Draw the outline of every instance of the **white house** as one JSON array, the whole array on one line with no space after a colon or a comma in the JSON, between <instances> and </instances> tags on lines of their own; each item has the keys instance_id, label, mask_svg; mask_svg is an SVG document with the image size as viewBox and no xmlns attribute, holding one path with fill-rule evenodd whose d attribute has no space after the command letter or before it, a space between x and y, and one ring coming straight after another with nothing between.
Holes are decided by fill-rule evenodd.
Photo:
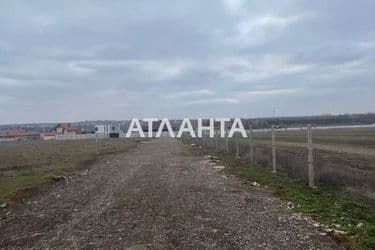
<instances>
[{"instance_id":1,"label":"white house","mask_svg":"<svg viewBox=\"0 0 375 250\"><path fill-rule=\"evenodd\" d=\"M95 133L98 134L102 135L106 135L111 138L119 138L120 132L120 126L118 125L96 125L95 128Z\"/></svg>"},{"instance_id":2,"label":"white house","mask_svg":"<svg viewBox=\"0 0 375 250\"><path fill-rule=\"evenodd\" d=\"M81 132L81 130L72 126L70 123L61 123L56 126L55 126L51 132L55 132L56 134L67 135L71 135L80 134Z\"/></svg>"}]
</instances>

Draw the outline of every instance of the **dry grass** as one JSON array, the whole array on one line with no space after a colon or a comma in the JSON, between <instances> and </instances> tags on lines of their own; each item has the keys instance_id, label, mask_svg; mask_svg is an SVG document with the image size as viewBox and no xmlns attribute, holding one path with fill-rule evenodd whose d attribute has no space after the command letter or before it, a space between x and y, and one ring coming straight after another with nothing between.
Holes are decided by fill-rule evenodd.
<instances>
[{"instance_id":1,"label":"dry grass","mask_svg":"<svg viewBox=\"0 0 375 250\"><path fill-rule=\"evenodd\" d=\"M375 156L375 128L344 128L342 129L337 129L313 130L313 140L314 148L323 150L355 154L359 154L367 156ZM306 147L307 139L307 134L306 130L288 131L280 130L276 130L276 140L278 145L293 147ZM254 142L258 144L271 144L271 132L261 132L259 133L254 133Z\"/></svg>"},{"instance_id":2,"label":"dry grass","mask_svg":"<svg viewBox=\"0 0 375 250\"><path fill-rule=\"evenodd\" d=\"M50 180L53 176L66 174L67 172L87 167L104 155L127 151L135 145L135 140L130 140L112 139L110 140L99 140L97 145L94 140L60 141L35 141L13 142L6 142L0 143L0 200L8 201L12 200L19 191L32 187L35 187Z\"/></svg>"}]
</instances>

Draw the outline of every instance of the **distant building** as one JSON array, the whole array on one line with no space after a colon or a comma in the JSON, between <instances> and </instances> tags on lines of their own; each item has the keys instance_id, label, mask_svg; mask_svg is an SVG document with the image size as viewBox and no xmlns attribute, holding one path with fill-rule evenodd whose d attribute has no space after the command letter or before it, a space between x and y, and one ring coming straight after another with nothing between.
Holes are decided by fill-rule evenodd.
<instances>
[{"instance_id":1,"label":"distant building","mask_svg":"<svg viewBox=\"0 0 375 250\"><path fill-rule=\"evenodd\" d=\"M18 129L10 130L0 134L0 139L3 140L36 140L41 138L41 134L37 132L27 131L25 129L17 128Z\"/></svg>"},{"instance_id":2,"label":"distant building","mask_svg":"<svg viewBox=\"0 0 375 250\"><path fill-rule=\"evenodd\" d=\"M72 135L81 134L82 130L74 127L69 123L59 123L50 131L42 133L41 138L42 136L43 140L55 140L56 138L56 136Z\"/></svg>"},{"instance_id":3,"label":"distant building","mask_svg":"<svg viewBox=\"0 0 375 250\"><path fill-rule=\"evenodd\" d=\"M43 141L44 140L54 140L56 139L56 135L59 135L59 133L53 131L51 132L46 132L42 134Z\"/></svg>"},{"instance_id":4,"label":"distant building","mask_svg":"<svg viewBox=\"0 0 375 250\"><path fill-rule=\"evenodd\" d=\"M55 126L51 132L54 132L58 134L59 135L71 135L80 134L81 132L81 130L77 128L75 128L69 123L60 123L56 127Z\"/></svg>"},{"instance_id":5,"label":"distant building","mask_svg":"<svg viewBox=\"0 0 375 250\"><path fill-rule=\"evenodd\" d=\"M96 125L95 128L95 133L98 134L102 135L106 135L110 138L119 138L120 134L120 126L118 125Z\"/></svg>"}]
</instances>

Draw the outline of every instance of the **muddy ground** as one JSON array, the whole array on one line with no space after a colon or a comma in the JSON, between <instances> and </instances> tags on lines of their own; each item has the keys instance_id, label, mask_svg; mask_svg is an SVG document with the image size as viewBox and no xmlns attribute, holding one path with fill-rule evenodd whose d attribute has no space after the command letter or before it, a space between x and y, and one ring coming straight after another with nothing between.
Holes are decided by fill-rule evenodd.
<instances>
[{"instance_id":1,"label":"muddy ground","mask_svg":"<svg viewBox=\"0 0 375 250\"><path fill-rule=\"evenodd\" d=\"M54 185L49 189L26 200L24 205L7 215L6 219L0 221L0 248L42 249L115 248L146 249L198 248L265 249L329 249L338 247L326 236L321 235L314 227L296 217L286 204L264 189L243 184L235 177L225 173L222 169L211 166L204 157L192 152L188 146L170 138L163 138L147 142L143 142L136 148L129 152L110 156L93 165L88 171L84 171Z\"/></svg>"}]
</instances>

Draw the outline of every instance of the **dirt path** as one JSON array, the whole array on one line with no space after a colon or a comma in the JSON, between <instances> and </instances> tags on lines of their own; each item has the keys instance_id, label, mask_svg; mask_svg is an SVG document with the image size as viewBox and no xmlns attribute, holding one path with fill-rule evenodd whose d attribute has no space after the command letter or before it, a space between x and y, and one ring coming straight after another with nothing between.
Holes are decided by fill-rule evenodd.
<instances>
[{"instance_id":1,"label":"dirt path","mask_svg":"<svg viewBox=\"0 0 375 250\"><path fill-rule=\"evenodd\" d=\"M23 207L9 216L6 220L0 222L0 247L5 248L94 248L124 248L139 249L156 248L160 249L173 248L233 248L270 249L320 249L335 248L334 244L325 236L321 236L310 226L304 222L294 218L291 213L281 201L271 196L265 191L244 185L239 180L205 164L203 157L194 155L189 151L187 146L173 139L162 138L141 145L133 151L117 155L96 164L86 173L75 176L66 183L58 184L45 194L34 197Z\"/></svg>"}]
</instances>

